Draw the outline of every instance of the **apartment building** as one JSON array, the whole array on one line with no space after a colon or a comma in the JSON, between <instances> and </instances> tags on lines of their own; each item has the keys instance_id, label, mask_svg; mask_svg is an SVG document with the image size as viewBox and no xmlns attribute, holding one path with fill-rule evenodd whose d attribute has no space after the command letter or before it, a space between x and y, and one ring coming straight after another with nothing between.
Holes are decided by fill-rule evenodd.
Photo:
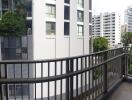
<instances>
[{"instance_id":1,"label":"apartment building","mask_svg":"<svg viewBox=\"0 0 132 100\"><path fill-rule=\"evenodd\" d=\"M94 15L92 19L94 20L92 20L93 26L93 30L92 28L93 36L94 38L99 37L104 37L108 40L109 44L110 47L114 47L116 44L120 43L121 39L121 22L120 15L113 12L114 13L110 13L106 12L107 13L102 13L99 15Z\"/></svg>"},{"instance_id":2,"label":"apartment building","mask_svg":"<svg viewBox=\"0 0 132 100\"><path fill-rule=\"evenodd\" d=\"M88 54L89 52L89 36L91 33L92 24L91 19L92 14L91 7L91 0L46 0L40 1L34 0L34 5L33 10L34 8L33 17L33 42L34 42L33 47L33 53L34 59L44 59L57 58L71 56L75 56L79 55Z\"/></svg>"},{"instance_id":3,"label":"apartment building","mask_svg":"<svg viewBox=\"0 0 132 100\"><path fill-rule=\"evenodd\" d=\"M65 57L82 55L89 54L89 44L90 38L92 34L92 0L26 0L25 5L26 3L27 15L27 22L30 21L29 27L30 26L28 31L32 30L31 34L27 35L26 39L22 39L21 46L26 44L27 50L23 50L18 48L16 48L16 45L14 46L15 50L13 54L14 55L11 55L10 59L18 59L19 54L18 56L17 52L20 52L21 57L23 55L20 51L24 52L27 51L27 58L20 58L23 59L41 60L44 59L63 58ZM33 90L36 89L36 96L38 99L41 98L40 92L41 88L41 84L36 84L36 88L32 85L30 85L30 91L27 91L28 85L22 85L24 86L16 85L15 84L15 89L18 94L15 96L18 97L21 95L21 90L23 87L23 95L25 99L27 97L26 96L30 94L32 100L34 97ZM26 78L28 74L28 66L26 63L24 66L20 67L21 65L17 64L14 68L12 65L8 65L8 73L7 77L14 77L14 76L13 72L17 77L20 77L21 70L24 76L22 76ZM12 3L8 2L11 0L3 0L0 4L4 6L9 5L5 7L7 11L14 6L10 6L16 4L17 1L24 1L22 0L12 0ZM41 73L42 68L41 70L40 64L36 64L36 77L41 77L40 73ZM11 86L8 86L9 93L9 98L11 97L10 96L14 96L13 89L14 91L14 85L9 85ZM30 75L28 76L34 77L34 65L31 64L30 69ZM44 69L44 75L48 73L49 72L46 72L47 65L43 65ZM50 72L53 76L55 71L55 70L53 67ZM1 9L1 16L4 12L4 10L2 6ZM43 97L47 97L47 93L43 92ZM8 54L12 54L12 53L9 48L8 50ZM43 91L44 90L48 88L44 85ZM63 88L63 93L65 93L65 88ZM50 91L51 96L53 95L52 91ZM8 41L13 39L10 39L6 42L10 43L10 41ZM5 52L5 48L8 49L5 47L3 51L4 52ZM6 56L7 60L9 56ZM14 72L13 71L15 67L15 72ZM59 67L57 70L60 71ZM3 87L3 92L4 90L4 85ZM60 90L57 90L57 94L58 92ZM16 42L16 44L19 43L19 42ZM65 87L65 84L62 85ZM54 86L54 82L52 85ZM14 10L15 8L11 9ZM54 64L50 64L53 65L54 67ZM50 90L54 89L51 88ZM29 14L28 12L29 9Z\"/></svg>"},{"instance_id":4,"label":"apartment building","mask_svg":"<svg viewBox=\"0 0 132 100\"><path fill-rule=\"evenodd\" d=\"M132 5L128 7L125 12L125 23L127 26L127 32L132 32Z\"/></svg>"},{"instance_id":5,"label":"apartment building","mask_svg":"<svg viewBox=\"0 0 132 100\"><path fill-rule=\"evenodd\" d=\"M10 10L13 11L15 10L17 6L21 6L24 5L26 10L27 27L28 29L27 28L27 33L23 33L26 34L21 37L2 37L1 40L1 53L2 53L0 58L3 60L7 60L22 59L28 59L30 58L31 60L31 57L27 55L33 55L30 53L32 49L31 50L32 40L32 34L31 36L32 32L32 0L0 0L0 16L1 18L3 14L4 16L4 13Z\"/></svg>"}]
</instances>

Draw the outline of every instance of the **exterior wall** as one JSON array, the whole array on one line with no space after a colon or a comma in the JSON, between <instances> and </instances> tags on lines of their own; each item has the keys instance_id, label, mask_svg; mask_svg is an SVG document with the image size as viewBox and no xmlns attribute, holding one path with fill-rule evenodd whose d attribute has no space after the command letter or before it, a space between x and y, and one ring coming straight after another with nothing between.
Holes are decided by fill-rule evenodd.
<instances>
[{"instance_id":1,"label":"exterior wall","mask_svg":"<svg viewBox=\"0 0 132 100\"><path fill-rule=\"evenodd\" d=\"M116 15L115 19L116 17L115 22L116 20L115 25L115 44L118 45L116 44L121 43L121 19L119 15L117 13Z\"/></svg>"},{"instance_id":2,"label":"exterior wall","mask_svg":"<svg viewBox=\"0 0 132 100\"><path fill-rule=\"evenodd\" d=\"M132 32L132 5L130 6L129 6L127 10L125 12L125 23L127 26L127 32Z\"/></svg>"},{"instance_id":3,"label":"exterior wall","mask_svg":"<svg viewBox=\"0 0 132 100\"><path fill-rule=\"evenodd\" d=\"M124 32L125 33L127 30L127 25L125 24L121 26L121 32L122 36Z\"/></svg>"},{"instance_id":4,"label":"exterior wall","mask_svg":"<svg viewBox=\"0 0 132 100\"><path fill-rule=\"evenodd\" d=\"M93 36L94 38L99 37L105 37L107 40L108 38L108 40L110 47L111 48L118 44L119 42L120 44L121 36L121 24L120 15L119 15L115 13L102 13L104 14L100 13L102 14L93 16Z\"/></svg>"},{"instance_id":5,"label":"exterior wall","mask_svg":"<svg viewBox=\"0 0 132 100\"><path fill-rule=\"evenodd\" d=\"M77 33L77 1L73 1L71 0L70 5L70 35L68 36L64 36L64 2L63 0L59 1L60 0L53 1L45 0L34 0L33 3L34 4L33 9L33 47L33 59L47 59L64 57L81 55L90 53L89 52L89 21L88 23L89 18L86 16L89 16L89 10L84 10L84 23L81 24L84 24L84 36L78 36ZM56 4L56 19L47 19L45 15L45 4L48 2L50 2L50 4ZM50 36L46 35L46 27L45 22L47 21L51 21L51 20L56 22L56 35L54 35ZM85 0L86 4L84 9L88 9L88 5L87 7L88 1Z\"/></svg>"}]
</instances>

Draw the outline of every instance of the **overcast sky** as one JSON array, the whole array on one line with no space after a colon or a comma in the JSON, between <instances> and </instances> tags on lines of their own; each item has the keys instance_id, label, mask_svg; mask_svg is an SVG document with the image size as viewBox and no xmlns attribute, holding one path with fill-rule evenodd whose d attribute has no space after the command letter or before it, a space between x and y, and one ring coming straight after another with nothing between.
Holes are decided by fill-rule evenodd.
<instances>
[{"instance_id":1,"label":"overcast sky","mask_svg":"<svg viewBox=\"0 0 132 100\"><path fill-rule=\"evenodd\" d=\"M125 8L126 10L128 6L132 5L132 0L93 0L93 15L96 15L103 12L117 12L121 15L122 19L122 23L124 18L124 14Z\"/></svg>"}]
</instances>

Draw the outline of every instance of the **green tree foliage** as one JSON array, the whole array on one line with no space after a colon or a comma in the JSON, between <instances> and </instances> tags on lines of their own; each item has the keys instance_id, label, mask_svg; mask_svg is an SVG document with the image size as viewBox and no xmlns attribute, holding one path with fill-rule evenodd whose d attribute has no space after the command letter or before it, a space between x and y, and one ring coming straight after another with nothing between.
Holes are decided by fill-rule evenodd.
<instances>
[{"instance_id":1,"label":"green tree foliage","mask_svg":"<svg viewBox=\"0 0 132 100\"><path fill-rule=\"evenodd\" d=\"M100 38L95 38L93 41L93 51L96 52L102 51L108 49L108 40L103 37L98 37ZM101 73L102 75L101 70L97 69L94 70L93 78L94 80L98 79L101 75Z\"/></svg>"},{"instance_id":2,"label":"green tree foliage","mask_svg":"<svg viewBox=\"0 0 132 100\"><path fill-rule=\"evenodd\" d=\"M125 32L123 36L122 34L122 42L124 45L125 46L129 46L127 45L132 43L132 32L126 32L126 34Z\"/></svg>"},{"instance_id":3,"label":"green tree foliage","mask_svg":"<svg viewBox=\"0 0 132 100\"><path fill-rule=\"evenodd\" d=\"M18 12L9 11L7 12L3 15L1 20L0 21L0 36L21 36L26 33L27 28L26 27L26 18L22 17L24 16L17 13Z\"/></svg>"},{"instance_id":4,"label":"green tree foliage","mask_svg":"<svg viewBox=\"0 0 132 100\"><path fill-rule=\"evenodd\" d=\"M100 38L95 38L93 41L93 51L96 52L102 51L108 49L108 40L103 37L98 37Z\"/></svg>"}]
</instances>

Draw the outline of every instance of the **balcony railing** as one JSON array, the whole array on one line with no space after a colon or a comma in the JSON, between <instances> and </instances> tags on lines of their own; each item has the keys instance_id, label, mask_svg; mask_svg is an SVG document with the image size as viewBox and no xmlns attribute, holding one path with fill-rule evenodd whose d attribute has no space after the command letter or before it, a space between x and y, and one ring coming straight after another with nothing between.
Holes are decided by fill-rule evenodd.
<instances>
[{"instance_id":1,"label":"balcony railing","mask_svg":"<svg viewBox=\"0 0 132 100\"><path fill-rule=\"evenodd\" d=\"M92 54L81 56L58 59L27 61L1 61L0 64L0 100L55 100L94 100L98 98L102 99L103 98L107 98L107 94L111 91L116 84L123 80L125 76L130 75L132 71L132 64L131 58L132 60L132 55L130 54L131 50L130 48L126 48L122 47L123 48L120 48L109 50L104 51Z\"/></svg>"}]
</instances>

